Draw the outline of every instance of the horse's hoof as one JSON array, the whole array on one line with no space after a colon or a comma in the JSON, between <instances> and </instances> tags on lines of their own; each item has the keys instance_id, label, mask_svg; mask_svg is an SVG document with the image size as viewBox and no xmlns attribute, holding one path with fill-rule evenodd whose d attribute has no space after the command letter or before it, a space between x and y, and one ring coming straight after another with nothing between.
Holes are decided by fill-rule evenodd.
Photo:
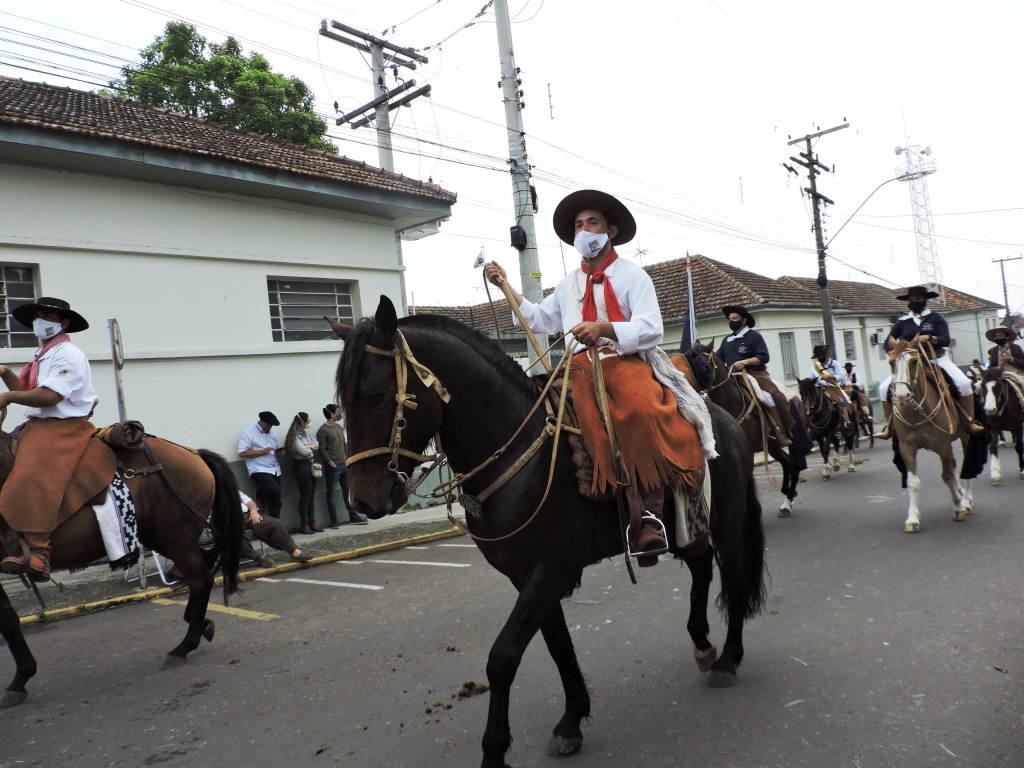
<instances>
[{"instance_id":1,"label":"horse's hoof","mask_svg":"<svg viewBox=\"0 0 1024 768\"><path fill-rule=\"evenodd\" d=\"M909 533L918 533L920 530L920 522L909 522L905 524L904 532Z\"/></svg>"},{"instance_id":2,"label":"horse's hoof","mask_svg":"<svg viewBox=\"0 0 1024 768\"><path fill-rule=\"evenodd\" d=\"M583 737L569 737L554 735L549 741L547 747L547 755L553 757L564 757L573 755L579 752L582 746Z\"/></svg>"},{"instance_id":3,"label":"horse's hoof","mask_svg":"<svg viewBox=\"0 0 1024 768\"><path fill-rule=\"evenodd\" d=\"M718 659L718 653L715 645L711 644L709 648L703 651L694 648L694 657L700 672L705 673L709 672Z\"/></svg>"},{"instance_id":4,"label":"horse's hoof","mask_svg":"<svg viewBox=\"0 0 1024 768\"><path fill-rule=\"evenodd\" d=\"M9 690L4 692L2 697L0 697L0 709L4 709L22 704L28 696L27 691L11 691Z\"/></svg>"},{"instance_id":5,"label":"horse's hoof","mask_svg":"<svg viewBox=\"0 0 1024 768\"><path fill-rule=\"evenodd\" d=\"M788 518L791 514L791 509L787 507L783 506L778 511L778 517L783 518Z\"/></svg>"},{"instance_id":6,"label":"horse's hoof","mask_svg":"<svg viewBox=\"0 0 1024 768\"><path fill-rule=\"evenodd\" d=\"M708 680L708 686L714 688L725 688L732 687L736 681L736 673L717 670L712 670Z\"/></svg>"},{"instance_id":7,"label":"horse's hoof","mask_svg":"<svg viewBox=\"0 0 1024 768\"><path fill-rule=\"evenodd\" d=\"M186 657L168 654L165 658L161 668L162 670L166 670L180 668L186 664Z\"/></svg>"},{"instance_id":8,"label":"horse's hoof","mask_svg":"<svg viewBox=\"0 0 1024 768\"><path fill-rule=\"evenodd\" d=\"M852 473L856 471L855 466L851 465L847 468L848 473L849 472Z\"/></svg>"},{"instance_id":9,"label":"horse's hoof","mask_svg":"<svg viewBox=\"0 0 1024 768\"><path fill-rule=\"evenodd\" d=\"M959 522L965 521L967 516L967 510L966 509L962 510L954 510L953 515L953 520Z\"/></svg>"},{"instance_id":10,"label":"horse's hoof","mask_svg":"<svg viewBox=\"0 0 1024 768\"><path fill-rule=\"evenodd\" d=\"M207 618L205 621L203 633L202 635L207 641L212 642L215 632L215 628L213 620Z\"/></svg>"},{"instance_id":11,"label":"horse's hoof","mask_svg":"<svg viewBox=\"0 0 1024 768\"><path fill-rule=\"evenodd\" d=\"M1000 486L1001 484L1001 478L992 478L991 483L992 486Z\"/></svg>"}]
</instances>

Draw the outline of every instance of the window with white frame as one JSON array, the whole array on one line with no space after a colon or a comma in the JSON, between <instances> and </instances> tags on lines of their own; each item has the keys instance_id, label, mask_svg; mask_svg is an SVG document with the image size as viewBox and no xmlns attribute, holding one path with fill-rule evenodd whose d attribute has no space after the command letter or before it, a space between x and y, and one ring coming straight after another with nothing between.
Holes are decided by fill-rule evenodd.
<instances>
[{"instance_id":1,"label":"window with white frame","mask_svg":"<svg viewBox=\"0 0 1024 768\"><path fill-rule=\"evenodd\" d=\"M35 267L30 265L8 264L0 264L0 316L0 348L34 348L37 344L37 338L31 328L25 328L12 317L11 312L17 307L33 302L35 297Z\"/></svg>"},{"instance_id":2,"label":"window with white frame","mask_svg":"<svg viewBox=\"0 0 1024 768\"><path fill-rule=\"evenodd\" d=\"M322 281L304 279L268 278L267 283L273 342L286 342L330 339L335 338L333 332L324 320L324 316L336 318L342 323L353 324L352 283L346 282Z\"/></svg>"},{"instance_id":3,"label":"window with white frame","mask_svg":"<svg viewBox=\"0 0 1024 768\"><path fill-rule=\"evenodd\" d=\"M816 346L820 346L825 344L825 338L823 330L810 330L810 339L812 347Z\"/></svg>"},{"instance_id":4,"label":"window with white frame","mask_svg":"<svg viewBox=\"0 0 1024 768\"><path fill-rule=\"evenodd\" d=\"M796 347L794 333L790 332L779 332L779 339L782 357L784 380L793 380L797 379Z\"/></svg>"},{"instance_id":5,"label":"window with white frame","mask_svg":"<svg viewBox=\"0 0 1024 768\"><path fill-rule=\"evenodd\" d=\"M844 349L845 355L844 361L856 361L857 357L855 339L855 332L851 330L845 330L843 334Z\"/></svg>"}]
</instances>

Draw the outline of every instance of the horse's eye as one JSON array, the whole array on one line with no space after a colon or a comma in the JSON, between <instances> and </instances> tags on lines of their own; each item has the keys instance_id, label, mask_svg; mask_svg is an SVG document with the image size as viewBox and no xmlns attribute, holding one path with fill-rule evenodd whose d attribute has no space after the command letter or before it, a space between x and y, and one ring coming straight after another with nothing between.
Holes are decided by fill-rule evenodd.
<instances>
[{"instance_id":1,"label":"horse's eye","mask_svg":"<svg viewBox=\"0 0 1024 768\"><path fill-rule=\"evenodd\" d=\"M369 406L373 407L377 407L381 406L385 402L385 398L384 394L380 393L373 393L367 397L367 402Z\"/></svg>"}]
</instances>

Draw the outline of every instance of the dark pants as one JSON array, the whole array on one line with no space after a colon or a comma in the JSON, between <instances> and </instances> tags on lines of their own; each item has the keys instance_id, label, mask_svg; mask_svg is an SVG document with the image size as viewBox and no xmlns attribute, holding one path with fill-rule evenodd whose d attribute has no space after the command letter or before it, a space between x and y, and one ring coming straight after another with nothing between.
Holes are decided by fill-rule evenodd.
<instances>
[{"instance_id":1,"label":"dark pants","mask_svg":"<svg viewBox=\"0 0 1024 768\"><path fill-rule=\"evenodd\" d=\"M355 510L350 506L348 498L349 494L347 468L342 464L337 465L333 468L324 464L324 475L326 486L326 497L329 516L331 524L338 522L335 495L336 488L340 486L343 502L347 510L347 518L352 520L355 516Z\"/></svg>"},{"instance_id":2,"label":"dark pants","mask_svg":"<svg viewBox=\"0 0 1024 768\"><path fill-rule=\"evenodd\" d=\"M312 524L315 519L313 505L315 482L312 476L312 462L298 459L292 462L292 470L299 492L298 511L300 526Z\"/></svg>"},{"instance_id":3,"label":"dark pants","mask_svg":"<svg viewBox=\"0 0 1024 768\"><path fill-rule=\"evenodd\" d=\"M266 515L275 519L280 517L281 509L281 480L279 476L268 473L255 473L250 476L257 488L256 495L256 501L261 502L260 507Z\"/></svg>"},{"instance_id":4,"label":"dark pants","mask_svg":"<svg viewBox=\"0 0 1024 768\"><path fill-rule=\"evenodd\" d=\"M298 549L294 540L289 534L283 523L278 519L264 516L259 524L251 526L254 534L257 538L273 548L285 552L290 555ZM258 557L248 540L243 539L242 556L249 559L254 559Z\"/></svg>"}]
</instances>

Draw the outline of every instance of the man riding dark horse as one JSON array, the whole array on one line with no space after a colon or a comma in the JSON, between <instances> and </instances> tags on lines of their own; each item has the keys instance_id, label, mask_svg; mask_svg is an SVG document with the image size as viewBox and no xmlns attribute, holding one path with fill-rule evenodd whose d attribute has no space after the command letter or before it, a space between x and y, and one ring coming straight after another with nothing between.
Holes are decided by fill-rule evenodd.
<instances>
[{"instance_id":1,"label":"man riding dark horse","mask_svg":"<svg viewBox=\"0 0 1024 768\"><path fill-rule=\"evenodd\" d=\"M1024 373L1024 352L1015 340L1017 333L1013 329L1003 326L997 326L986 331L985 335L988 340L996 344L988 350L988 363L990 368L999 368L1018 373Z\"/></svg>"},{"instance_id":2,"label":"man riding dark horse","mask_svg":"<svg viewBox=\"0 0 1024 768\"><path fill-rule=\"evenodd\" d=\"M780 444L785 447L792 444L794 420L786 398L772 379L766 367L770 357L766 343L760 333L754 330L756 320L745 307L737 305L722 306L722 313L727 317L732 334L723 339L716 354L732 372L745 372L755 379L761 389L771 397L773 404L770 409Z\"/></svg>"},{"instance_id":3,"label":"man riding dark horse","mask_svg":"<svg viewBox=\"0 0 1024 768\"><path fill-rule=\"evenodd\" d=\"M811 372L811 378L816 379L819 387L836 403L841 415L841 428L845 429L851 424L850 409L851 402L843 387L846 383L845 373L839 369L838 364L834 359L830 357L827 345L815 345L812 352L812 358L814 362Z\"/></svg>"}]
</instances>

